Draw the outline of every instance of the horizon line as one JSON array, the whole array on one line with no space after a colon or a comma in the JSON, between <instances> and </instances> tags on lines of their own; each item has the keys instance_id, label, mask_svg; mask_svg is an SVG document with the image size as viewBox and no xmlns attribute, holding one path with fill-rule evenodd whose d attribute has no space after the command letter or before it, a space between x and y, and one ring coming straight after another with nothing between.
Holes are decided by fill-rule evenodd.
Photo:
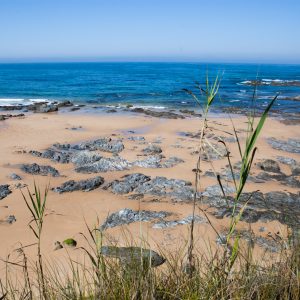
<instances>
[{"instance_id":1,"label":"horizon line","mask_svg":"<svg viewBox=\"0 0 300 300\"><path fill-rule=\"evenodd\" d=\"M152 59L127 59L123 58L117 59L94 59L74 58L70 59L62 58L61 59L57 58L26 59L22 58L10 59L0 59L0 64L37 64L68 63L186 63L217 64L249 64L253 65L257 64L262 65L300 65L300 62L287 62L283 61L281 62L270 60L271 61L266 61L256 60L258 61L250 60L222 60L188 59Z\"/></svg>"}]
</instances>

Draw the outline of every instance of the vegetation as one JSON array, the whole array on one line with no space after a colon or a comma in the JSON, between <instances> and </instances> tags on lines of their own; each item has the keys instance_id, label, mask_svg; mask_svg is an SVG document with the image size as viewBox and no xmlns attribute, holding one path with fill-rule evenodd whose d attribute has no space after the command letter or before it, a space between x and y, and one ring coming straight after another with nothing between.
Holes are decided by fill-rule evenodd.
<instances>
[{"instance_id":1,"label":"vegetation","mask_svg":"<svg viewBox=\"0 0 300 300\"><path fill-rule=\"evenodd\" d=\"M240 178L235 178L230 154L225 142L221 142L227 151L227 158L231 171L235 189L234 199L227 234L221 250L210 252L210 256L198 252L194 244L195 237L194 224L196 207L201 210L201 200L198 196L198 192L201 188L201 160L202 154L205 150L204 144L209 145L216 151L206 138L209 127L208 116L211 107L218 94L220 82L218 77L211 86L207 78L205 89L198 85L200 93L206 99L204 103L193 93L188 91L202 107L203 115L199 141L199 155L197 161L195 180L195 191L192 212L193 218L191 223L187 246L183 246L177 253L162 251L161 255L167 259L166 263L158 269L143 267L143 261L130 264L130 270L116 260L105 257L100 253L103 237L97 226L92 229L87 226L88 235L82 234L88 246L76 248L84 253L87 259L82 262L75 262L70 258L68 262L70 268L65 268L58 264L54 266L43 261L41 250L41 239L48 189L46 188L43 198L37 186L33 192L28 191L28 196L23 195L27 207L32 217L29 226L37 240L37 261L29 264L23 246L18 249L20 261L16 263L7 258L6 263L6 281L0 283L0 299L300 299L300 243L289 243L288 248L283 247L276 261L269 261L263 257L257 262L253 256L253 242L248 242L246 249L242 249L239 235L236 231L236 227L248 202L238 210L238 202L246 184L256 151L255 144L270 110L276 98L272 100L259 119L255 127L255 113L251 114L248 119L248 127L245 145L241 145L237 132L233 124L233 130L240 156ZM20 279L15 280L14 275L10 273L10 268L21 268ZM72 239L66 239L63 244L76 246L76 241ZM219 185L225 197L222 181L218 176ZM209 223L213 227L208 215L202 210ZM255 103L255 92L252 99ZM219 233L213 228L220 237Z\"/></svg>"}]
</instances>

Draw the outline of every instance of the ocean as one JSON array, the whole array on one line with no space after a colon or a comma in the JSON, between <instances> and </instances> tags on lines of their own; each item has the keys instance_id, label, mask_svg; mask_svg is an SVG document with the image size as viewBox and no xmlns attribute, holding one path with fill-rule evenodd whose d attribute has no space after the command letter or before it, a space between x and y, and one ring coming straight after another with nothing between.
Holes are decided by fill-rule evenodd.
<instances>
[{"instance_id":1,"label":"ocean","mask_svg":"<svg viewBox=\"0 0 300 300\"><path fill-rule=\"evenodd\" d=\"M281 93L275 107L279 112L300 113L300 65L275 65L196 63L131 63L127 62L121 63L34 63L12 64L0 64L0 105L21 104L44 100L55 101L62 101L69 100L75 103L107 106L112 105L131 105L143 107L154 107L158 109L170 108L181 109L198 107L196 103L183 89L189 89L198 94L202 102L203 100L196 87L197 82L204 88L207 74L212 83L218 74L222 79L219 96L214 105L215 111L224 107L246 108L251 104L254 87L250 84L257 79L262 84L258 86L257 97L257 106L263 109L276 94Z\"/></svg>"}]
</instances>

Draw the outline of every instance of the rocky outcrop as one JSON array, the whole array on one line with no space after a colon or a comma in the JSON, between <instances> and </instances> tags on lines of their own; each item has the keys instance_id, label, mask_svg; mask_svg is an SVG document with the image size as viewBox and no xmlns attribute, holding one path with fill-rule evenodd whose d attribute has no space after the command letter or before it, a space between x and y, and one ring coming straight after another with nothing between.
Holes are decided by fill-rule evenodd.
<instances>
[{"instance_id":1,"label":"rocky outcrop","mask_svg":"<svg viewBox=\"0 0 300 300\"><path fill-rule=\"evenodd\" d=\"M104 178L99 176L97 177L78 181L70 180L64 183L60 186L53 189L56 192L61 193L77 191L85 191L85 192L93 190L101 186L104 182Z\"/></svg>"},{"instance_id":2,"label":"rocky outcrop","mask_svg":"<svg viewBox=\"0 0 300 300\"><path fill-rule=\"evenodd\" d=\"M23 164L20 169L26 173L34 175L40 175L44 176L51 175L52 177L56 177L60 176L59 172L54 168L50 166L41 166L35 163L31 164Z\"/></svg>"}]
</instances>

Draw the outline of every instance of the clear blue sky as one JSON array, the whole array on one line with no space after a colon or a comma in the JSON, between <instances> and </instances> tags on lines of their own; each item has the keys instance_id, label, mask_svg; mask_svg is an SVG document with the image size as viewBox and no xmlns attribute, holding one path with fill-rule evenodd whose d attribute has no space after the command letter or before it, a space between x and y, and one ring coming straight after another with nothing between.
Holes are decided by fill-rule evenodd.
<instances>
[{"instance_id":1,"label":"clear blue sky","mask_svg":"<svg viewBox=\"0 0 300 300\"><path fill-rule=\"evenodd\" d=\"M184 60L197 61L255 62L300 63L300 0L159 0L0 0L0 61L30 61L119 60L141 60L148 61L157 60L180 61Z\"/></svg>"}]
</instances>

